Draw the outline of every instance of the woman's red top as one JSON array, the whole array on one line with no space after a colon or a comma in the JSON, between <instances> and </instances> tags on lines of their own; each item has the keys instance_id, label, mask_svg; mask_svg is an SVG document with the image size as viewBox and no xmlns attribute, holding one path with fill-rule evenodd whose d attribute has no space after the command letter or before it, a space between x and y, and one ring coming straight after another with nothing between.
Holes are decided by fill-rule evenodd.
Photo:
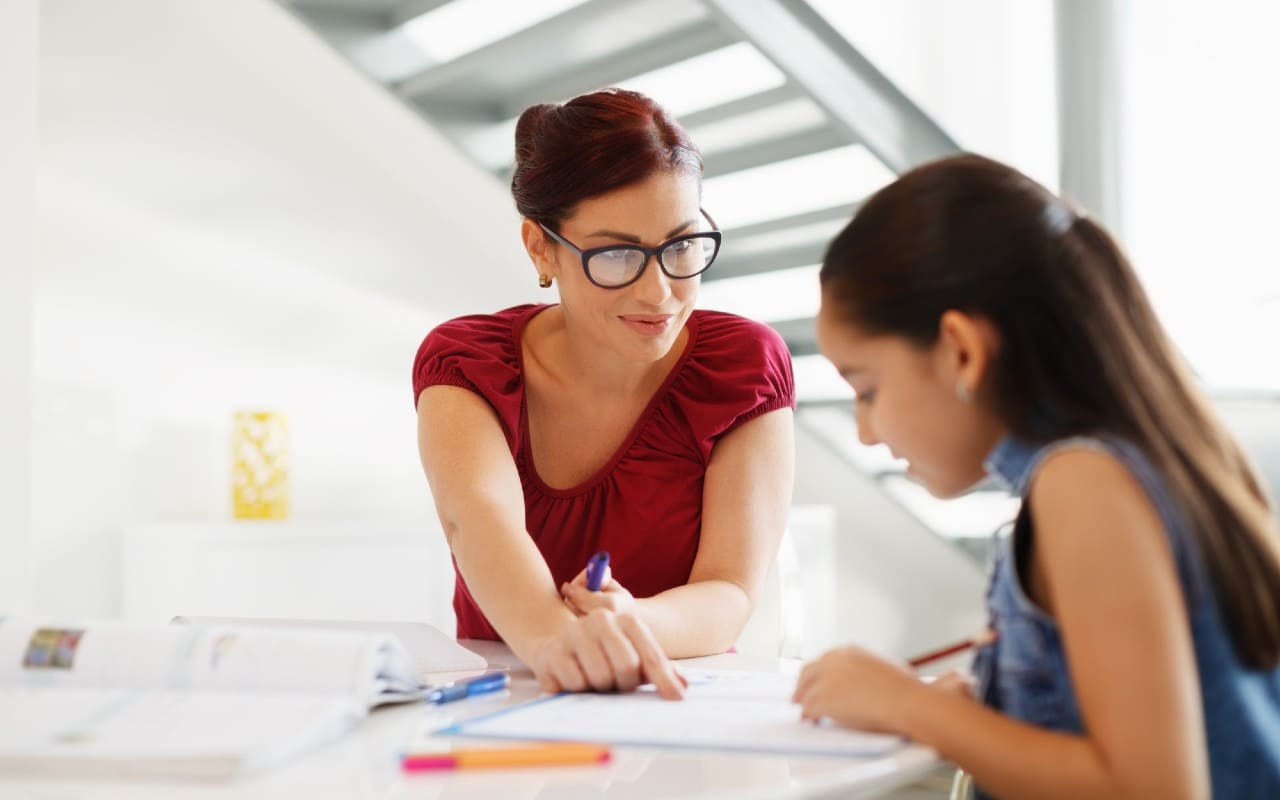
<instances>
[{"instance_id":1,"label":"woman's red top","mask_svg":"<svg viewBox=\"0 0 1280 800\"><path fill-rule=\"evenodd\" d=\"M686 323L689 333L681 357L611 459L591 477L571 489L553 489L536 474L530 451L522 365L522 333L528 321L549 305L523 305L494 314L460 317L431 330L419 349L414 366L414 402L425 387L442 384L463 387L480 395L494 409L503 429L523 487L526 529L546 561L557 586L575 577L598 550L610 551L612 576L639 599L686 583L698 548L705 472L717 439L741 424L769 411L796 406L790 355L780 336L769 326L725 313L695 309ZM457 574L454 598L458 638L500 639Z\"/></svg>"}]
</instances>

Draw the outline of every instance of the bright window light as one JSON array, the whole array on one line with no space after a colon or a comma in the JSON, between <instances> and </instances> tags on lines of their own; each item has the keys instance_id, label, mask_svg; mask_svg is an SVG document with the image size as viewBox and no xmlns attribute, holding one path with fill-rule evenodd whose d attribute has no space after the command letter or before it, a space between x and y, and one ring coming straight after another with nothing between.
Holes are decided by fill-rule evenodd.
<instances>
[{"instance_id":1,"label":"bright window light","mask_svg":"<svg viewBox=\"0 0 1280 800\"><path fill-rule=\"evenodd\" d=\"M585 0L521 0L515 3L508 0L454 0L405 22L400 30L437 63L449 61L459 56L485 46L585 2Z\"/></svg>"},{"instance_id":2,"label":"bright window light","mask_svg":"<svg viewBox=\"0 0 1280 800\"><path fill-rule=\"evenodd\" d=\"M1058 185L1058 153L1054 16L1052 0L970 0L960 3L917 0L810 0L810 5L964 147L1011 163L1051 188ZM1241 19L1225 12L1216 12L1223 20ZM1161 15L1168 10L1162 2L1155 7Z\"/></svg>"},{"instance_id":3,"label":"bright window light","mask_svg":"<svg viewBox=\"0 0 1280 800\"><path fill-rule=\"evenodd\" d=\"M1274 43L1280 24L1280 4L1232 0L1211 4L1179 0L1153 8L1133 3L1124 48L1129 98L1124 135L1124 236L1135 265L1169 334L1207 386L1221 390L1280 391L1280 360L1269 354L1270 343L1280 342L1280 251L1276 246L1277 187L1280 183L1280 115L1273 100L1275 76L1280 74L1280 50Z\"/></svg>"},{"instance_id":4,"label":"bright window light","mask_svg":"<svg viewBox=\"0 0 1280 800\"><path fill-rule=\"evenodd\" d=\"M619 82L621 87L649 95L676 117L781 86L787 80L782 72L749 43L738 43Z\"/></svg>"},{"instance_id":5,"label":"bright window light","mask_svg":"<svg viewBox=\"0 0 1280 800\"><path fill-rule=\"evenodd\" d=\"M893 180L894 174L861 145L850 145L709 179L704 183L704 207L714 210L715 220L725 230L753 223L852 202L868 195Z\"/></svg>"},{"instance_id":6,"label":"bright window light","mask_svg":"<svg viewBox=\"0 0 1280 800\"><path fill-rule=\"evenodd\" d=\"M764 322L773 322L814 317L817 313L820 301L820 289L818 281L819 266L814 265L726 279L703 282L699 291L698 306L732 313Z\"/></svg>"}]
</instances>

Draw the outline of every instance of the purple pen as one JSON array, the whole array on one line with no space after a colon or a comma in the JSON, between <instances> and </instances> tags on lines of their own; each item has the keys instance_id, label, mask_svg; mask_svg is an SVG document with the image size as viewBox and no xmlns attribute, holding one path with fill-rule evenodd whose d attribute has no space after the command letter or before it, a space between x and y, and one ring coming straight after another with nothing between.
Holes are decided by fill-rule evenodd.
<instances>
[{"instance_id":1,"label":"purple pen","mask_svg":"<svg viewBox=\"0 0 1280 800\"><path fill-rule=\"evenodd\" d=\"M590 559L586 569L587 588L591 591L599 591L603 581L606 569L608 568L610 557L608 551L600 551Z\"/></svg>"}]
</instances>

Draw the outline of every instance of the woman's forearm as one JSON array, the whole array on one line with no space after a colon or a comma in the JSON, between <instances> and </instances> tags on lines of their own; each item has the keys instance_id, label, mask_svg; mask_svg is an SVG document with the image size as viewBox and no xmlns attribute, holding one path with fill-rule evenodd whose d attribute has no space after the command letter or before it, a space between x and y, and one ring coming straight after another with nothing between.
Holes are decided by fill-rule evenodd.
<instances>
[{"instance_id":1,"label":"woman's forearm","mask_svg":"<svg viewBox=\"0 0 1280 800\"><path fill-rule=\"evenodd\" d=\"M709 655L727 651L734 645L751 613L751 602L744 588L728 580L712 579L679 586L654 596L636 601L639 615L650 628L669 658L682 658Z\"/></svg>"},{"instance_id":2,"label":"woman's forearm","mask_svg":"<svg viewBox=\"0 0 1280 800\"><path fill-rule=\"evenodd\" d=\"M447 531L451 550L468 588L489 621L516 655L527 662L538 644L553 636L573 621L574 615L564 604L541 555L523 530L504 531L502 514L486 514L483 509L473 509Z\"/></svg>"}]
</instances>

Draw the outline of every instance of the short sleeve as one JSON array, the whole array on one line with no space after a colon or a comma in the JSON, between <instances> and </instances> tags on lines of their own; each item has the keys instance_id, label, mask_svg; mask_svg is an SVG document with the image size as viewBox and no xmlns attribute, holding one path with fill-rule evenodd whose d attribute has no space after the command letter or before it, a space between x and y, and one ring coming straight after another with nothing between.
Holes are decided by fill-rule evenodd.
<instances>
[{"instance_id":1,"label":"short sleeve","mask_svg":"<svg viewBox=\"0 0 1280 800\"><path fill-rule=\"evenodd\" d=\"M513 326L525 306L494 314L460 317L441 324L428 334L418 349L413 368L413 396L415 407L422 391L433 385L451 385L467 389L481 396L493 407L498 416L513 452L518 441L522 382Z\"/></svg>"},{"instance_id":2,"label":"short sleeve","mask_svg":"<svg viewBox=\"0 0 1280 800\"><path fill-rule=\"evenodd\" d=\"M709 443L744 423L769 412L785 408L794 408L796 404L793 372L789 350L779 334L769 326L734 315L703 311L697 319L698 338L679 388L686 402L686 414L697 438Z\"/></svg>"}]
</instances>

